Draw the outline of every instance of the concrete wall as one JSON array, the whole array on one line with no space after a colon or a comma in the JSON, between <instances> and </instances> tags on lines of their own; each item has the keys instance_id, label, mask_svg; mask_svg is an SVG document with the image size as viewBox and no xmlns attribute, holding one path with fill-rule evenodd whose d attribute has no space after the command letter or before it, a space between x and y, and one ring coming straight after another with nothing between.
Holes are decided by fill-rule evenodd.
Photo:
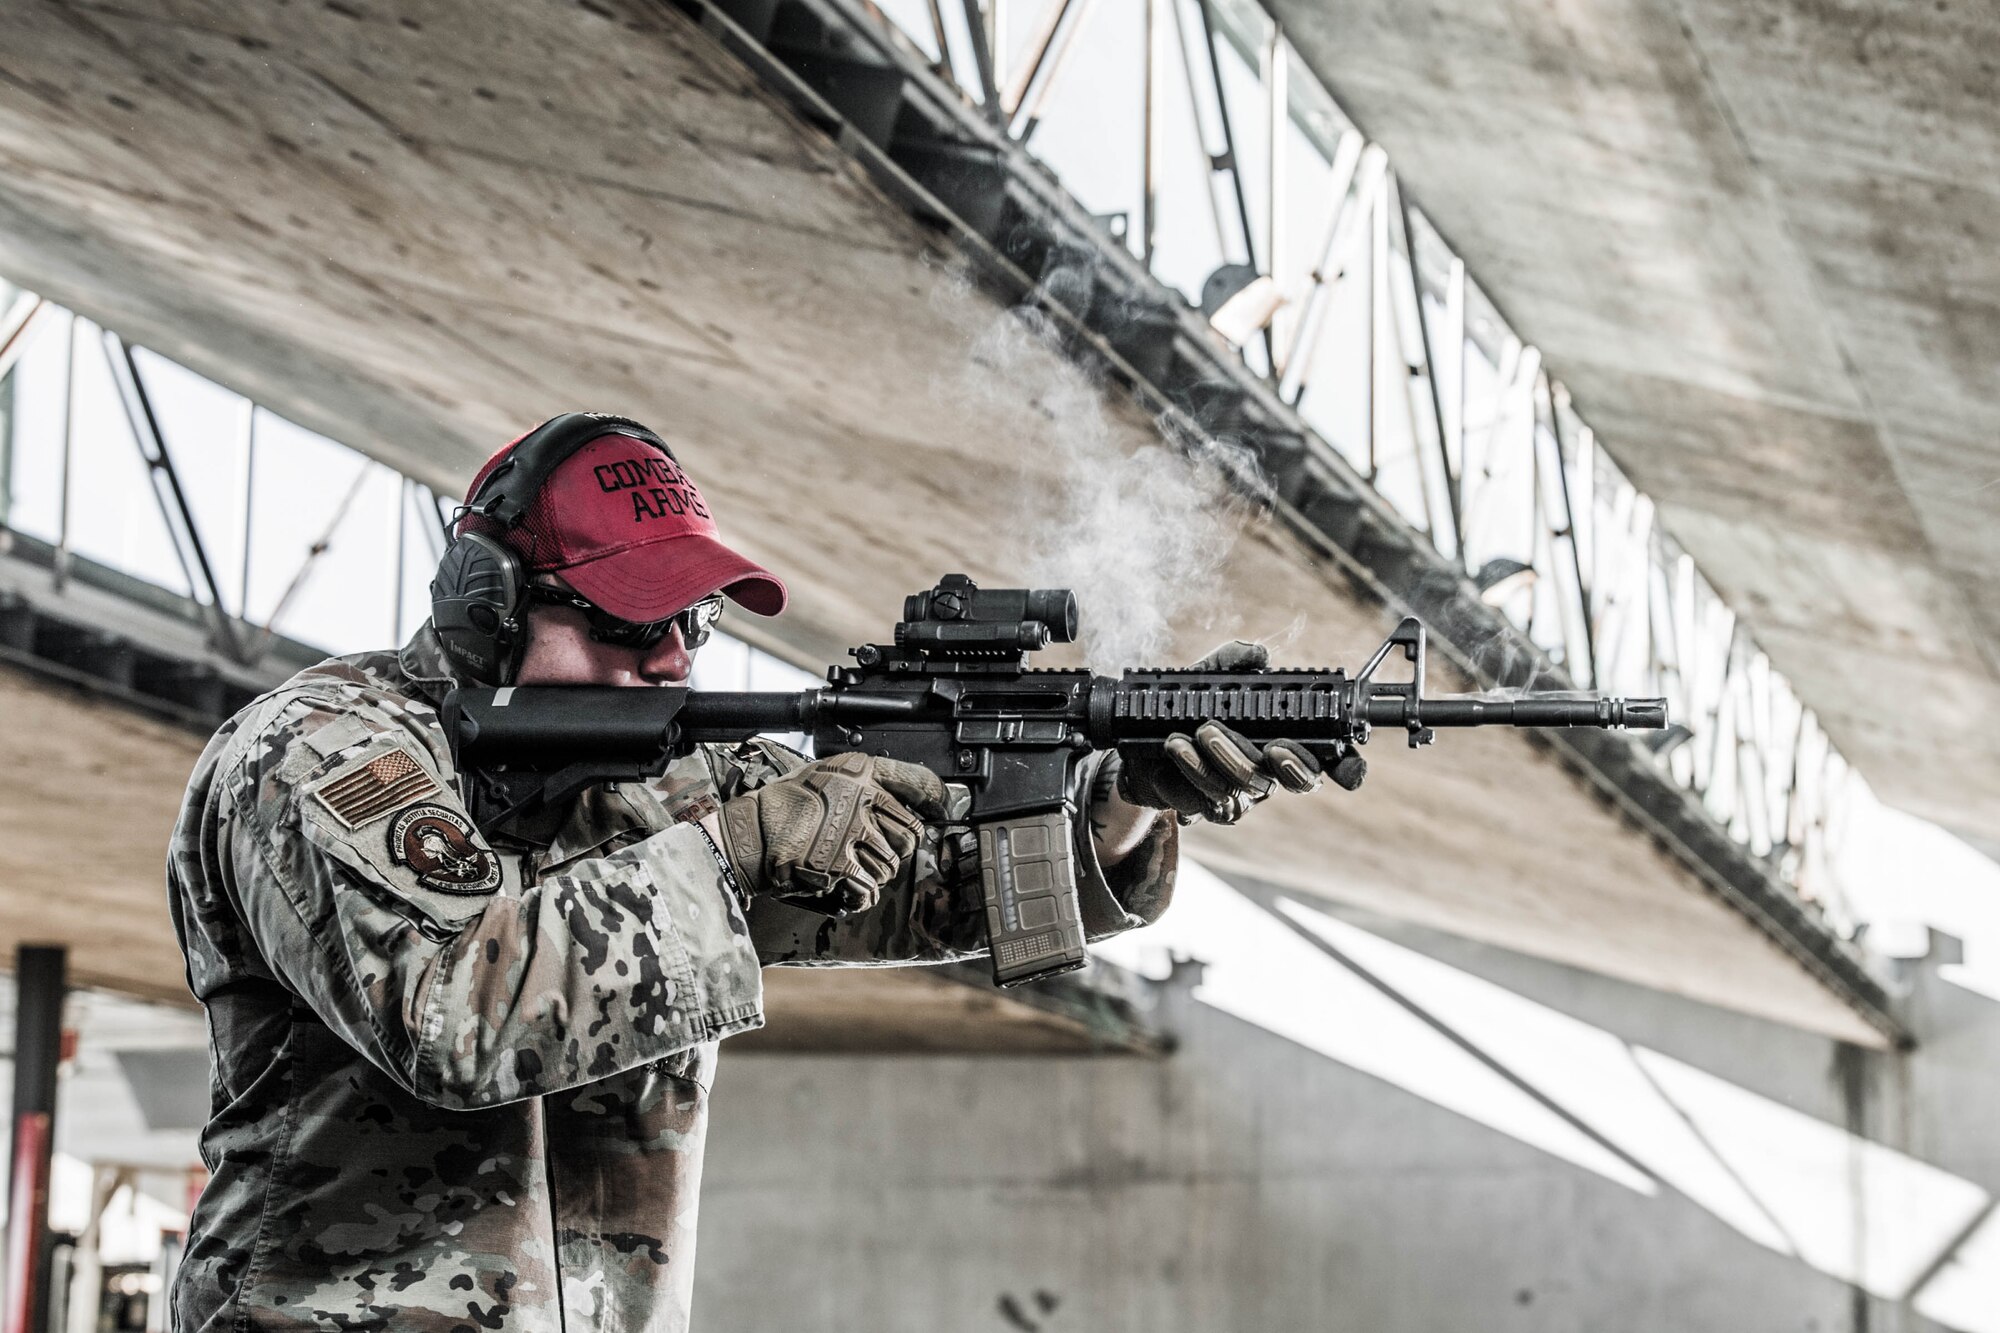
<instances>
[{"instance_id":1,"label":"concrete wall","mask_svg":"<svg viewBox=\"0 0 2000 1333\"><path fill-rule=\"evenodd\" d=\"M1339 1011L1306 1016L1361 1052L1341 1062L1215 1006L1229 997L1218 981L1163 986L1164 1016L1184 1043L1173 1058L879 1059L741 1057L722 1061L704 1199L698 1309L706 1333L793 1328L870 1330L1175 1330L1626 1330L1914 1330L1939 1327L1895 1300L1867 1295L1839 1273L1898 1297L1929 1278L1924 1304L1969 1329L2000 1327L2000 1277L1976 1264L1990 1237L1943 1258L1992 1213L1990 1191L2000 1190L2000 1143L1990 1119L2000 1074L2000 1007L1928 977L1913 1003L1932 1040L1914 1056L1878 1056L1670 996L1375 919L1340 922L1354 995ZM1468 1061L1475 1095L1460 1100L1426 1046ZM1632 1085L1616 1095L1626 1063L1652 1072ZM1520 1095L1551 1118L1506 1109ZM1442 1108L1450 1101L1503 1128Z\"/></svg>"}]
</instances>

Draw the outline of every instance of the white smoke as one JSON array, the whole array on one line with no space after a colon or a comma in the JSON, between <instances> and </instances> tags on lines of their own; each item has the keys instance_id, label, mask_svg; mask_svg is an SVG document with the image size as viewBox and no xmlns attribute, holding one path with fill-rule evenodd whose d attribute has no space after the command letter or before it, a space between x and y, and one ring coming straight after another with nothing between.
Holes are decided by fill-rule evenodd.
<instances>
[{"instance_id":1,"label":"white smoke","mask_svg":"<svg viewBox=\"0 0 2000 1333\"><path fill-rule=\"evenodd\" d=\"M1215 579L1249 510L1236 488L1257 481L1255 463L1241 446L1193 435L1172 421L1158 422L1168 442L1127 447L1107 411L1107 386L1062 349L1058 332L1046 314L1027 305L1000 314L976 336L963 369L934 387L974 420L1003 417L1017 408L1024 389L1051 427L1042 434L1051 448L1023 448L1020 484L1012 499L1012 547L994 561L1029 586L1073 588L1080 601L1083 656L1099 670L1116 671L1127 666L1175 664L1166 658L1178 627L1214 628L1221 604ZM939 295L961 296L970 285L962 273L943 274Z\"/></svg>"},{"instance_id":2,"label":"white smoke","mask_svg":"<svg viewBox=\"0 0 2000 1333\"><path fill-rule=\"evenodd\" d=\"M1294 614L1285 627L1272 633L1260 636L1253 640L1266 648L1271 666L1303 665L1289 660L1286 655L1303 635L1308 625L1308 619L1303 611Z\"/></svg>"}]
</instances>

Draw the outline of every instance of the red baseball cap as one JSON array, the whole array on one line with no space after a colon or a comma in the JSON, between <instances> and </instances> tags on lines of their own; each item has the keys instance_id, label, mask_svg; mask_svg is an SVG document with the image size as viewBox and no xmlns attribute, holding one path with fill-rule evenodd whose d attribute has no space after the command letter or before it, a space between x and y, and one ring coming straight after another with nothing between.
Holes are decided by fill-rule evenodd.
<instances>
[{"instance_id":1,"label":"red baseball cap","mask_svg":"<svg viewBox=\"0 0 2000 1333\"><path fill-rule=\"evenodd\" d=\"M530 573L559 573L577 592L611 614L636 623L664 619L719 591L757 615L777 615L787 605L787 588L777 577L724 544L699 490L678 463L655 446L625 434L607 432L559 464L537 494L520 523L503 531L490 519L471 514L461 521L468 529L501 539L518 553ZM467 494L476 494L485 478L519 443L519 438L498 451L480 470Z\"/></svg>"}]
</instances>

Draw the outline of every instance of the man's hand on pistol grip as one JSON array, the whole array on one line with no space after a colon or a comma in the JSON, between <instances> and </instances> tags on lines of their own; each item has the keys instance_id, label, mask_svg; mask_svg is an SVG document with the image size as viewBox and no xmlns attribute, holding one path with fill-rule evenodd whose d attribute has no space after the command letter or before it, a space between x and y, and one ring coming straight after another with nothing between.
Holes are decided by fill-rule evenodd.
<instances>
[{"instance_id":1,"label":"man's hand on pistol grip","mask_svg":"<svg viewBox=\"0 0 2000 1333\"><path fill-rule=\"evenodd\" d=\"M924 821L945 818L945 789L939 777L921 766L852 752L817 761L787 776L727 801L719 814L720 844L745 894L761 893L835 917L869 909L919 845Z\"/></svg>"}]
</instances>

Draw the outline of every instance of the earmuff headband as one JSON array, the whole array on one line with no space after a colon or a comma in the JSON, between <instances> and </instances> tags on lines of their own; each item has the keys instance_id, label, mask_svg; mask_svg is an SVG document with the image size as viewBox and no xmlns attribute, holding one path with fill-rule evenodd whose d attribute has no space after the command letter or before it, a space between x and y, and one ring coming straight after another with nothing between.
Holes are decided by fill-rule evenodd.
<instances>
[{"instance_id":1,"label":"earmuff headband","mask_svg":"<svg viewBox=\"0 0 2000 1333\"><path fill-rule=\"evenodd\" d=\"M672 449L653 431L628 418L589 412L569 412L549 419L523 439L492 469L465 503L466 512L488 517L510 529L522 520L540 489L560 465L594 439L613 433L631 436L657 448L674 460Z\"/></svg>"}]
</instances>

